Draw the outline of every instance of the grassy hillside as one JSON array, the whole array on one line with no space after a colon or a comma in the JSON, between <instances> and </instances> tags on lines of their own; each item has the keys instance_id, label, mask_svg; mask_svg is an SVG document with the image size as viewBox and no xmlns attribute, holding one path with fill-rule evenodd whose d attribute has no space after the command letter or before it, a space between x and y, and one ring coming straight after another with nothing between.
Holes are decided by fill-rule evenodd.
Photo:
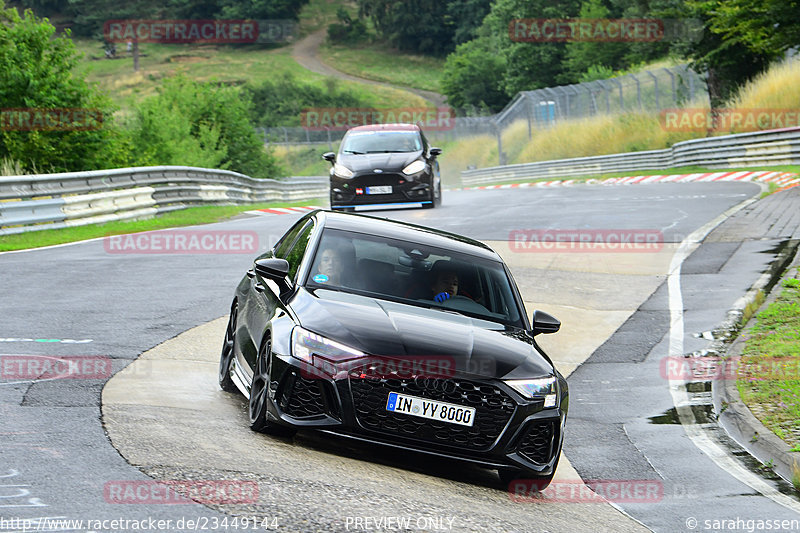
<instances>
[{"instance_id":1,"label":"grassy hillside","mask_svg":"<svg viewBox=\"0 0 800 533\"><path fill-rule=\"evenodd\" d=\"M348 46L328 44L321 46L320 54L324 62L341 71L359 77L386 82L396 85L440 92L439 84L444 60L428 56L404 54L379 43L360 44Z\"/></svg>"},{"instance_id":2,"label":"grassy hillside","mask_svg":"<svg viewBox=\"0 0 800 533\"><path fill-rule=\"evenodd\" d=\"M235 47L228 45L189 45L141 44L140 71L133 72L133 60L124 52L124 46L118 47L118 59L105 59L101 44L92 40L77 40L76 45L85 55L79 67L79 74L85 74L90 82L95 82L110 95L117 105L125 109L138 99L153 94L163 78L183 73L192 79L205 81L213 79L232 84L257 83L289 73L302 82L324 86L329 78L307 71L295 62L288 47L269 49L258 45ZM382 107L423 105L424 101L419 97L406 91L351 82L339 82L342 88L353 93L367 106Z\"/></svg>"}]
</instances>

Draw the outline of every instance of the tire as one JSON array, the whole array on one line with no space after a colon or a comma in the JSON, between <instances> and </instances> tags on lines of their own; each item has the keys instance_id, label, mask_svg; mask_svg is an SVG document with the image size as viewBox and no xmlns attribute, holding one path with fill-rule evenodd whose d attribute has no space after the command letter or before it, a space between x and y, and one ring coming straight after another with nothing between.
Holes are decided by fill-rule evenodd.
<instances>
[{"instance_id":1,"label":"tire","mask_svg":"<svg viewBox=\"0 0 800 533\"><path fill-rule=\"evenodd\" d=\"M221 352L218 376L218 382L221 389L227 392L237 392L238 389L232 380L231 375L234 359L234 353L236 329L236 323L238 316L238 303L234 302L232 306L230 315Z\"/></svg>"},{"instance_id":2,"label":"tire","mask_svg":"<svg viewBox=\"0 0 800 533\"><path fill-rule=\"evenodd\" d=\"M552 481L554 474L542 477L540 476L535 476L522 470L508 469L497 470L501 481L505 489L508 489L512 482L518 479L529 481L532 481L529 490L531 490L535 487L540 492L549 486Z\"/></svg>"},{"instance_id":3,"label":"tire","mask_svg":"<svg viewBox=\"0 0 800 533\"><path fill-rule=\"evenodd\" d=\"M430 204L424 204L424 208L431 209L441 205L442 200L441 191L441 182L439 182L434 193Z\"/></svg>"},{"instance_id":4,"label":"tire","mask_svg":"<svg viewBox=\"0 0 800 533\"><path fill-rule=\"evenodd\" d=\"M248 412L250 423L250 428L254 431L280 436L288 437L296 433L294 429L278 425L269 420L267 404L269 400L268 395L270 384L271 356L271 340L267 339L263 344L257 358L250 389L250 396L248 402Z\"/></svg>"}]
</instances>

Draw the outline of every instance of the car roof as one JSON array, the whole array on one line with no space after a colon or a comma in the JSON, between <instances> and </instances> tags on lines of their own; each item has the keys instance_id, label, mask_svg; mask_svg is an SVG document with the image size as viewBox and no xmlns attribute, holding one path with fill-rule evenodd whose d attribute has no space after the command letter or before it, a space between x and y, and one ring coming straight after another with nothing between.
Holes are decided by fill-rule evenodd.
<instances>
[{"instance_id":1,"label":"car roof","mask_svg":"<svg viewBox=\"0 0 800 533\"><path fill-rule=\"evenodd\" d=\"M348 133L353 132L380 131L420 131L420 127L414 124L400 123L392 123L388 124L380 124L366 125L354 127L348 130Z\"/></svg>"},{"instance_id":2,"label":"car roof","mask_svg":"<svg viewBox=\"0 0 800 533\"><path fill-rule=\"evenodd\" d=\"M330 211L318 210L308 214L316 217L321 223L323 227L328 228L349 231L390 238L431 246L497 261L502 263L501 257L488 246L481 242L464 236L418 225L360 214L340 213Z\"/></svg>"}]
</instances>

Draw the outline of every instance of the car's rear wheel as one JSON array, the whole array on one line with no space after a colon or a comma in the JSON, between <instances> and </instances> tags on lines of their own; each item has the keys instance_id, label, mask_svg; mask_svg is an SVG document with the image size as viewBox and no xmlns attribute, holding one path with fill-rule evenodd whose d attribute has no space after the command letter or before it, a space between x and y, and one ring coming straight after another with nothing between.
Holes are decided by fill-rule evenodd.
<instances>
[{"instance_id":1,"label":"car's rear wheel","mask_svg":"<svg viewBox=\"0 0 800 533\"><path fill-rule=\"evenodd\" d=\"M255 431L281 436L290 436L296 433L293 429L278 425L269 420L268 413L271 361L271 342L268 338L263 344L258 356L251 383L248 410L250 422L250 428Z\"/></svg>"},{"instance_id":2,"label":"car's rear wheel","mask_svg":"<svg viewBox=\"0 0 800 533\"><path fill-rule=\"evenodd\" d=\"M236 330L236 325L238 314L238 303L234 302L232 306L230 316L226 330L223 345L221 352L218 377L218 382L221 389L227 392L235 392L238 390L231 377L234 361L234 350Z\"/></svg>"}]
</instances>

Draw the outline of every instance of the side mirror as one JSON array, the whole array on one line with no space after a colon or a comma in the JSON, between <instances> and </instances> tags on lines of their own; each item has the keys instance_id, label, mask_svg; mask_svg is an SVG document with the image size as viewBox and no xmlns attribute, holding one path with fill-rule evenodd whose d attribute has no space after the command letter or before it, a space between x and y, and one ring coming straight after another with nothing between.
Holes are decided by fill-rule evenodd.
<instances>
[{"instance_id":1,"label":"side mirror","mask_svg":"<svg viewBox=\"0 0 800 533\"><path fill-rule=\"evenodd\" d=\"M289 271L289 264L285 259L275 258L266 258L255 261L254 267L255 273L263 278L270 279L278 283L282 283Z\"/></svg>"},{"instance_id":2,"label":"side mirror","mask_svg":"<svg viewBox=\"0 0 800 533\"><path fill-rule=\"evenodd\" d=\"M334 152L327 152L322 155L323 159L332 163L335 161L335 157L336 157Z\"/></svg>"},{"instance_id":3,"label":"side mirror","mask_svg":"<svg viewBox=\"0 0 800 533\"><path fill-rule=\"evenodd\" d=\"M551 315L543 311L535 310L532 317L532 332L534 336L540 333L548 334L551 333L556 333L560 328L561 322Z\"/></svg>"},{"instance_id":4,"label":"side mirror","mask_svg":"<svg viewBox=\"0 0 800 533\"><path fill-rule=\"evenodd\" d=\"M442 152L442 148L432 147L430 149L430 155L433 156L439 156Z\"/></svg>"}]
</instances>

